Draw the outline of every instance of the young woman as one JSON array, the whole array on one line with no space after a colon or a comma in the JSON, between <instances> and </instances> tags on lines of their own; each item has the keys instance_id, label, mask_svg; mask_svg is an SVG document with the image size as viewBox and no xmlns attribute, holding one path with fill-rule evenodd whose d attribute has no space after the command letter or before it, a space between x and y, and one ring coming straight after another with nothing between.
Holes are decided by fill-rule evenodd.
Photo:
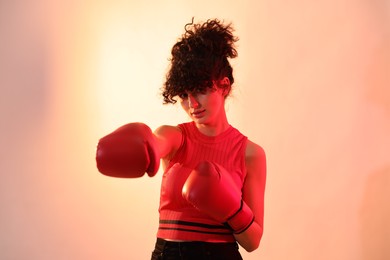
<instances>
[{"instance_id":1,"label":"young woman","mask_svg":"<svg viewBox=\"0 0 390 260\"><path fill-rule=\"evenodd\" d=\"M266 162L264 150L229 124L225 109L225 100L229 95L234 81L232 68L227 59L238 56L234 44L238 39L234 36L231 24L225 25L216 19L201 24L187 24L183 35L173 47L170 67L162 93L165 103L179 103L192 121L173 126L164 125L152 132L149 127L142 123L131 123L123 126L99 141L96 160L99 171L106 175L118 177L141 177L146 171L149 176L154 176L158 169L161 160L164 172L162 181L159 212L160 216L155 248L152 254L152 259L241 259L237 243L249 252L258 248L263 232L264 195L266 174Z\"/></svg>"}]
</instances>

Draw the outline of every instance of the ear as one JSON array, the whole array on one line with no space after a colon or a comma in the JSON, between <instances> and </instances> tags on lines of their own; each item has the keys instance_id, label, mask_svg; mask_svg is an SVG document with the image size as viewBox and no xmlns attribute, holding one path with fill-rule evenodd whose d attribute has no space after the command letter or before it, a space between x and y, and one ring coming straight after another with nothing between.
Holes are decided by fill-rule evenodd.
<instances>
[{"instance_id":1,"label":"ear","mask_svg":"<svg viewBox=\"0 0 390 260\"><path fill-rule=\"evenodd\" d=\"M229 94L231 89L231 85L230 81L228 77L226 77L222 78L219 82L219 85L224 89L223 94L225 97Z\"/></svg>"},{"instance_id":2,"label":"ear","mask_svg":"<svg viewBox=\"0 0 390 260\"><path fill-rule=\"evenodd\" d=\"M225 77L221 79L219 83L221 84L219 85L230 85L230 81L228 77Z\"/></svg>"}]
</instances>

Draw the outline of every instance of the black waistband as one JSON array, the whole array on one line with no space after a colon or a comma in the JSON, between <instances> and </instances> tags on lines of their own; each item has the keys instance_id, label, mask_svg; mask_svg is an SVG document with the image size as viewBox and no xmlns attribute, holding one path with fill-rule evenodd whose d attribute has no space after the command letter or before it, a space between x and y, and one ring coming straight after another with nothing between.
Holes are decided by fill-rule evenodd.
<instances>
[{"instance_id":1,"label":"black waistband","mask_svg":"<svg viewBox=\"0 0 390 260\"><path fill-rule=\"evenodd\" d=\"M152 260L161 259L197 259L195 260L204 259L212 259L235 260L243 260L239 252L239 248L237 242L219 242L215 243L213 242L191 241L181 242L171 241L165 240L161 238L157 238L155 248L152 254Z\"/></svg>"}]
</instances>

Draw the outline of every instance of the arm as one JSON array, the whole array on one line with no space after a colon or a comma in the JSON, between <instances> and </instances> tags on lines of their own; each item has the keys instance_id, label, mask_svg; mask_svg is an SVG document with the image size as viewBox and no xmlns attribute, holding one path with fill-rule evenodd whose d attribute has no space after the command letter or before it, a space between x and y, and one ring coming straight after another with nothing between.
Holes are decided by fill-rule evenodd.
<instances>
[{"instance_id":1,"label":"arm","mask_svg":"<svg viewBox=\"0 0 390 260\"><path fill-rule=\"evenodd\" d=\"M256 144L248 140L246 152L246 163L247 173L243 189L243 199L251 209L255 216L255 220L251 226L246 231L239 234L234 234L237 241L246 251L250 252L258 248L263 232L264 202L264 195L266 179L266 158L264 150Z\"/></svg>"},{"instance_id":2,"label":"arm","mask_svg":"<svg viewBox=\"0 0 390 260\"><path fill-rule=\"evenodd\" d=\"M102 174L113 177L128 178L135 178L142 177L146 171L150 177L154 176L158 171L161 158L166 158L175 152L181 144L181 132L179 128L170 126L163 126L159 128L153 133L147 125L142 123L129 123L117 129L113 132L100 139L97 146L96 157L97 168Z\"/></svg>"},{"instance_id":3,"label":"arm","mask_svg":"<svg viewBox=\"0 0 390 260\"><path fill-rule=\"evenodd\" d=\"M263 150L259 146L249 141L246 153L247 173L243 188L237 187L230 174L226 169L216 163L207 161L200 162L191 172L184 185L182 191L182 196L191 204L200 211L205 213L214 219L221 223L226 223L230 226L237 241L245 250L250 252L258 248L263 232L263 214L265 179L265 155Z\"/></svg>"},{"instance_id":4,"label":"arm","mask_svg":"<svg viewBox=\"0 0 390 260\"><path fill-rule=\"evenodd\" d=\"M168 161L172 158L181 145L182 141L182 134L180 128L179 128L175 126L164 125L157 128L154 132L155 140L159 151L160 157L163 161L163 164L164 170L167 165Z\"/></svg>"}]
</instances>

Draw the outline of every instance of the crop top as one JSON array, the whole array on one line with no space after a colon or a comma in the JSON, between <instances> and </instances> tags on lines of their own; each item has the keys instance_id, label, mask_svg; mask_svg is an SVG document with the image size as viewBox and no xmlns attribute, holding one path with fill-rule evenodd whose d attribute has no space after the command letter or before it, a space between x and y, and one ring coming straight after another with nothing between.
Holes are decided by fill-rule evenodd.
<instances>
[{"instance_id":1,"label":"crop top","mask_svg":"<svg viewBox=\"0 0 390 260\"><path fill-rule=\"evenodd\" d=\"M191 171L195 168L198 163L205 160L217 163L222 166L230 173L235 183L242 189L246 174L245 157L245 152L247 141L247 137L242 134L235 128L231 126L224 132L216 136L206 136L199 131L194 122L189 122L178 125L182 132L182 142L180 147L169 163L163 175L160 194L159 219L159 225L157 237L165 239L183 241L231 242L235 241L232 230L226 224L220 223L211 218L205 213L200 212L183 198L181 192L184 184ZM171 172L169 170L175 163L181 163L181 171Z\"/></svg>"}]
</instances>

